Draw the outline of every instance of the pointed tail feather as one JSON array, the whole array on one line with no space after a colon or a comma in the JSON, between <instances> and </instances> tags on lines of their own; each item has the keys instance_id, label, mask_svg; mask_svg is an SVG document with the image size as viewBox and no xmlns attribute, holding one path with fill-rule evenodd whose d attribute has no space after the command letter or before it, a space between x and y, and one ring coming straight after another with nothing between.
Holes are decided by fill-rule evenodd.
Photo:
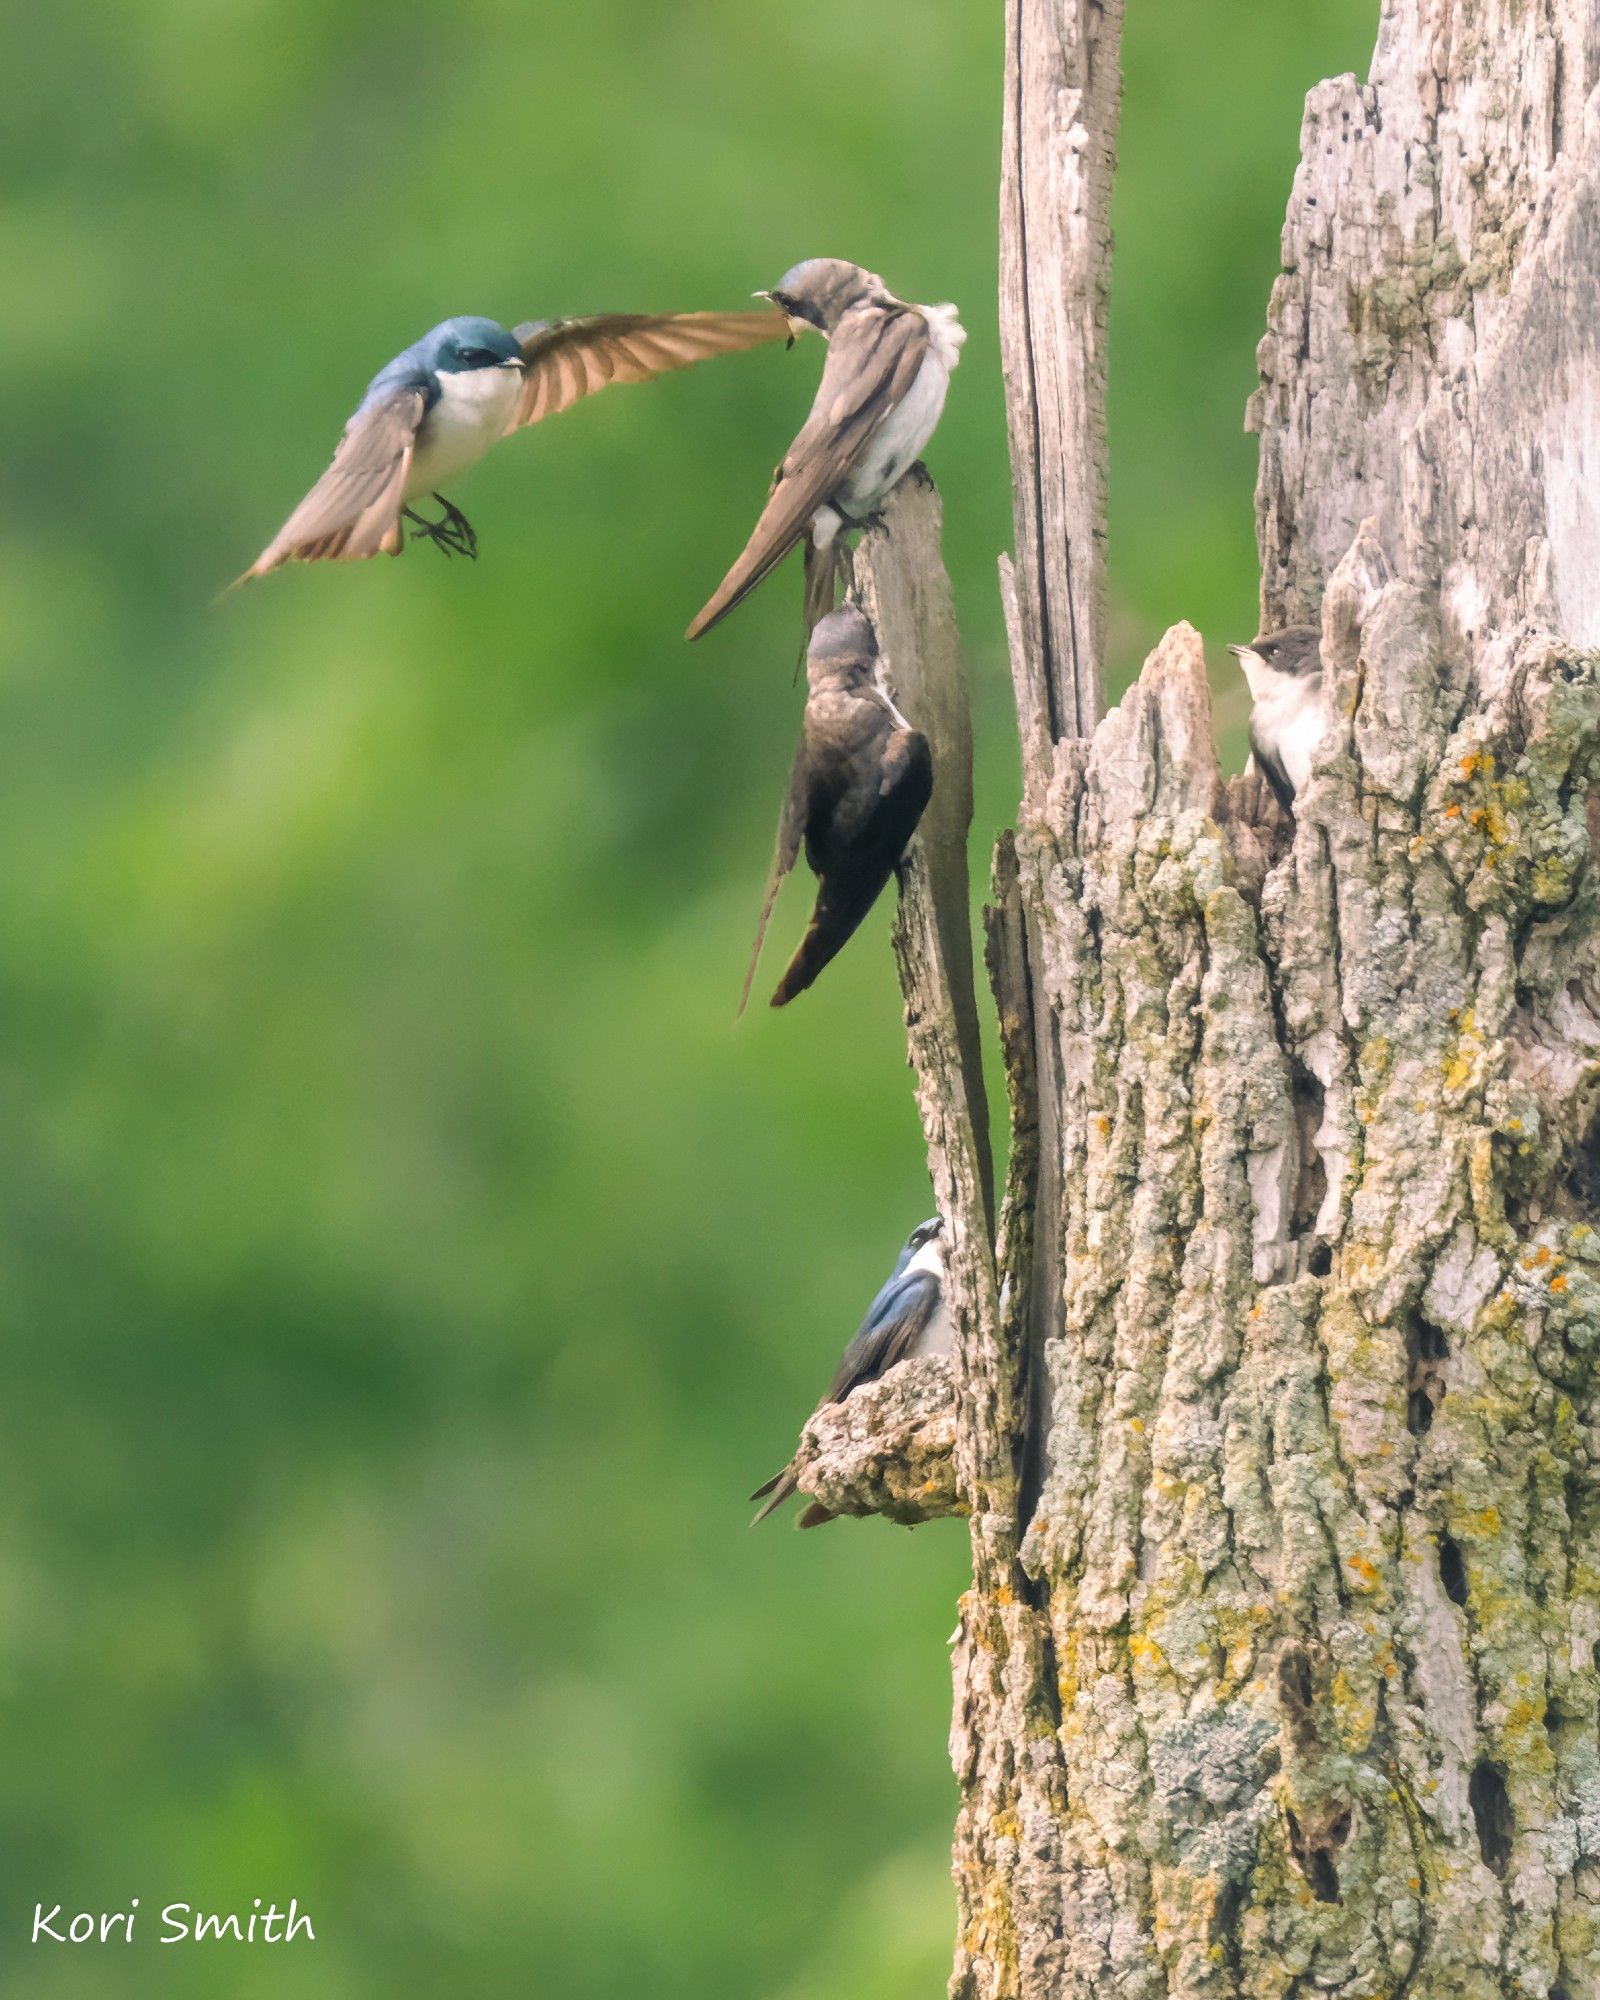
<instances>
[{"instance_id":1,"label":"pointed tail feather","mask_svg":"<svg viewBox=\"0 0 1600 2000\"><path fill-rule=\"evenodd\" d=\"M835 608L837 584L841 569L839 544L837 540L820 552L808 538L805 544L804 616L807 641L819 622Z\"/></svg>"},{"instance_id":2,"label":"pointed tail feather","mask_svg":"<svg viewBox=\"0 0 1600 2000\"><path fill-rule=\"evenodd\" d=\"M748 1498L753 1501L770 1496L751 1522L752 1527L758 1524L788 1500L797 1491L797 1483L791 1468L787 1467L757 1488Z\"/></svg>"},{"instance_id":3,"label":"pointed tail feather","mask_svg":"<svg viewBox=\"0 0 1600 2000\"><path fill-rule=\"evenodd\" d=\"M849 941L864 920L893 871L889 868L860 875L843 885L825 879L821 885L810 923L769 1004L780 1009L810 987Z\"/></svg>"},{"instance_id":4,"label":"pointed tail feather","mask_svg":"<svg viewBox=\"0 0 1600 2000\"><path fill-rule=\"evenodd\" d=\"M803 938L771 998L770 1006L781 1009L810 987L847 941L856 926L843 933L826 935L814 916Z\"/></svg>"},{"instance_id":5,"label":"pointed tail feather","mask_svg":"<svg viewBox=\"0 0 1600 2000\"><path fill-rule=\"evenodd\" d=\"M737 561L715 593L687 628L685 636L690 640L699 638L718 624L764 581L789 553L800 536L779 545L762 560L747 567L748 552Z\"/></svg>"},{"instance_id":6,"label":"pointed tail feather","mask_svg":"<svg viewBox=\"0 0 1600 2000\"><path fill-rule=\"evenodd\" d=\"M783 883L795 864L803 835L807 792L807 747L803 733L791 768L751 956L740 999L738 1017L743 1017L770 919Z\"/></svg>"},{"instance_id":7,"label":"pointed tail feather","mask_svg":"<svg viewBox=\"0 0 1600 2000\"><path fill-rule=\"evenodd\" d=\"M779 868L775 863L769 877L759 918L753 947L744 981L738 1008L738 1018L745 1012L773 910L788 870Z\"/></svg>"}]
</instances>

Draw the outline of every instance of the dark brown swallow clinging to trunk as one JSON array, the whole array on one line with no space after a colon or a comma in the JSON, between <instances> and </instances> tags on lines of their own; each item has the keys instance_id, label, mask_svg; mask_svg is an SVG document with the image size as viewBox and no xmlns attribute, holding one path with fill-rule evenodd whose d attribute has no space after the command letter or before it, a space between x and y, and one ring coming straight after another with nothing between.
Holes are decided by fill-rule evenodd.
<instances>
[{"instance_id":1,"label":"dark brown swallow clinging to trunk","mask_svg":"<svg viewBox=\"0 0 1600 2000\"><path fill-rule=\"evenodd\" d=\"M807 656L808 691L801 742L795 758L740 1009L748 1000L768 922L781 884L795 863L802 844L819 887L811 922L770 1003L779 1008L807 989L858 928L899 863L932 792L932 766L928 743L896 709L878 678L879 656L873 625L860 610L848 606L821 619L812 633Z\"/></svg>"}]
</instances>

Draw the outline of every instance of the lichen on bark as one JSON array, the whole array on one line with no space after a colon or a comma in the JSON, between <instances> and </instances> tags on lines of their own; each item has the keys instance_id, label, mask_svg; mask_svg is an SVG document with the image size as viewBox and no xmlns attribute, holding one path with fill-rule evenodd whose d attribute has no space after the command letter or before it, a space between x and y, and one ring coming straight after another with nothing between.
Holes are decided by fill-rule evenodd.
<instances>
[{"instance_id":1,"label":"lichen on bark","mask_svg":"<svg viewBox=\"0 0 1600 2000\"><path fill-rule=\"evenodd\" d=\"M974 1574L956 1651L959 1933L953 1995L1118 2000L1600 1995L1600 1507L1594 1479L1600 1303L1600 889L1594 849L1600 729L1600 521L1581 472L1600 455L1600 22L1588 0L1389 0L1369 83L1344 78L1312 92L1256 394L1263 621L1320 620L1333 726L1290 829L1253 782L1220 777L1199 636L1178 625L1092 735L1080 718L1099 671L1092 615L1073 629L1092 654L1072 686L1043 590L1070 573L1073 604L1097 603L1103 466L1039 497L1038 410L1062 379L1096 382L1104 287L1097 246L1114 112L1117 13L1013 0L1007 107L1074 105L1076 139L1006 137L1004 318L1020 529L1064 523L1066 568L1026 546L1002 575L1023 745L1024 800L997 857L990 948L1014 1128L997 1251L1005 1309L963 1305L956 1460L973 1513ZM1037 354L1054 286L1065 365ZM1040 230L1040 201L1092 225ZM1030 238L1055 264L1015 277Z\"/></svg>"}]
</instances>

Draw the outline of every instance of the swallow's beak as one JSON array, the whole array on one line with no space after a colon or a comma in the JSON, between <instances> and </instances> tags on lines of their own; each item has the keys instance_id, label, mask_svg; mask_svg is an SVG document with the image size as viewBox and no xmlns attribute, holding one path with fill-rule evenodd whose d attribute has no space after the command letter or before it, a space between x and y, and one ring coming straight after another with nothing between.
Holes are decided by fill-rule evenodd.
<instances>
[{"instance_id":1,"label":"swallow's beak","mask_svg":"<svg viewBox=\"0 0 1600 2000\"><path fill-rule=\"evenodd\" d=\"M1237 644L1228 644L1226 648L1235 658L1243 658L1250 648Z\"/></svg>"},{"instance_id":2,"label":"swallow's beak","mask_svg":"<svg viewBox=\"0 0 1600 2000\"><path fill-rule=\"evenodd\" d=\"M769 303L775 303L772 292L768 290L756 290L750 295L754 298Z\"/></svg>"},{"instance_id":3,"label":"swallow's beak","mask_svg":"<svg viewBox=\"0 0 1600 2000\"><path fill-rule=\"evenodd\" d=\"M515 370L520 372L525 368L525 363L522 357L508 357L497 364L500 369Z\"/></svg>"}]
</instances>

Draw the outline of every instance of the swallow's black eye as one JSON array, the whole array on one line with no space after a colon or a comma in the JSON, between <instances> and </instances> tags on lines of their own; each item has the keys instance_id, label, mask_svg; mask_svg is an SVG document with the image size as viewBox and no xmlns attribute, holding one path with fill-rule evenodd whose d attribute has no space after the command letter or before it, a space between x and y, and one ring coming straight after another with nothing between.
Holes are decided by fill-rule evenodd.
<instances>
[{"instance_id":1,"label":"swallow's black eye","mask_svg":"<svg viewBox=\"0 0 1600 2000\"><path fill-rule=\"evenodd\" d=\"M462 349L461 358L466 365L474 368L496 364L498 357L489 350L481 347Z\"/></svg>"}]
</instances>

